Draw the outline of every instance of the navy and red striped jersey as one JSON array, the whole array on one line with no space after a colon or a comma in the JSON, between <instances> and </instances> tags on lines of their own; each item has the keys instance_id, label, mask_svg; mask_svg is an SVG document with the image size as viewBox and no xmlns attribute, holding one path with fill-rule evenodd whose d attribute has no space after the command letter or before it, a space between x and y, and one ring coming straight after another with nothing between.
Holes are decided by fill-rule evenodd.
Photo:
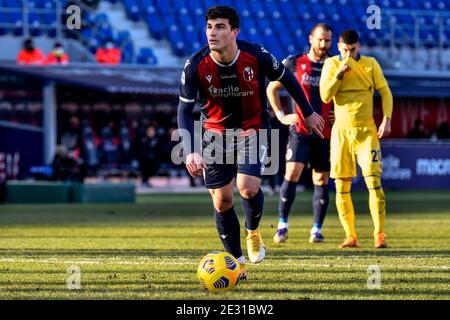
<instances>
[{"instance_id":1,"label":"navy and red striped jersey","mask_svg":"<svg viewBox=\"0 0 450 320\"><path fill-rule=\"evenodd\" d=\"M323 103L320 96L320 88L319 86L321 73L323 66L323 62L311 60L307 54L302 55L291 55L284 59L283 63L290 71L294 73L308 100L315 112L322 116L325 121L325 125L322 134L323 132L324 137L329 139L331 132L331 125L327 119L333 104L332 102L328 103ZM295 109L301 120L296 126L296 131L303 135L310 135L308 128L305 125L303 120L304 118L298 105L296 103Z\"/></svg>"},{"instance_id":2,"label":"navy and red striped jersey","mask_svg":"<svg viewBox=\"0 0 450 320\"><path fill-rule=\"evenodd\" d=\"M185 65L181 80L180 93L180 100L189 103L195 102L199 98L202 105L201 112L201 118L204 129L222 132L226 129L240 129L247 130L252 129L257 130L270 127L270 116L268 108L265 86L267 77L271 82L282 78L285 72L285 67L278 59L261 46L244 41L238 40L238 51L235 59L227 65L215 61L207 45L189 58Z\"/></svg>"}]
</instances>

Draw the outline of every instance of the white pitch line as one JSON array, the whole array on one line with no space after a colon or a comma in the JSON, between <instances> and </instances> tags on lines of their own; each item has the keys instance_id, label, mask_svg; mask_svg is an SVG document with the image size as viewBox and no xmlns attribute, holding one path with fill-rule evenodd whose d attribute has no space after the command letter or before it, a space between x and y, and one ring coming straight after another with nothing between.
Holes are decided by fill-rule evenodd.
<instances>
[{"instance_id":1,"label":"white pitch line","mask_svg":"<svg viewBox=\"0 0 450 320\"><path fill-rule=\"evenodd\" d=\"M112 260L108 261L102 260L69 260L47 259L35 259L31 258L27 259L3 258L0 258L0 263L22 263L69 264L80 265L84 264L99 265L105 264L112 265L141 265L145 264L168 265L198 265L197 261L153 261L149 259L145 259L148 261L120 261ZM318 267L322 268L337 267L343 267L356 268L364 267L364 265L346 264L317 264L312 262L311 264L299 263L286 263L270 262L266 261L261 265L251 265L257 268L260 266L276 267L280 266L287 267ZM450 269L450 266L420 265L418 266L403 266L400 268L409 268L413 269L417 268L430 269L441 269L445 270ZM388 265L380 263L380 266L390 267L395 265ZM183 259L176 259L179 260L185 260Z\"/></svg>"}]
</instances>

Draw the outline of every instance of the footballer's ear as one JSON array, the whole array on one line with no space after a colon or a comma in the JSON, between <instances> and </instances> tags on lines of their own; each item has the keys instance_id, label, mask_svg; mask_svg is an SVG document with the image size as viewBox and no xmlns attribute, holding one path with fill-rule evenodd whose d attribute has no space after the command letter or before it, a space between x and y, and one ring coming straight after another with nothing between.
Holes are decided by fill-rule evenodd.
<instances>
[{"instance_id":1,"label":"footballer's ear","mask_svg":"<svg viewBox=\"0 0 450 320\"><path fill-rule=\"evenodd\" d=\"M311 35L309 35L309 42L312 46L313 40L313 36Z\"/></svg>"}]
</instances>

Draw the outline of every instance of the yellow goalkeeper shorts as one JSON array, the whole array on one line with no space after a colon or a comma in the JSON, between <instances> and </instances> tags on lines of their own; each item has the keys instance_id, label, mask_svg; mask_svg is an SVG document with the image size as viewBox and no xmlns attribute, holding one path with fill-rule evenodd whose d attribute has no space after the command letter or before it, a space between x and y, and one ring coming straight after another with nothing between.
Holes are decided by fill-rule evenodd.
<instances>
[{"instance_id":1,"label":"yellow goalkeeper shorts","mask_svg":"<svg viewBox=\"0 0 450 320\"><path fill-rule=\"evenodd\" d=\"M381 176L381 153L379 140L377 136L377 129L375 125L369 125L369 126L341 128L333 127L331 135L330 145L330 162L331 164L330 177L335 178L351 178L356 176L356 160L361 168L363 176L374 175Z\"/></svg>"}]
</instances>

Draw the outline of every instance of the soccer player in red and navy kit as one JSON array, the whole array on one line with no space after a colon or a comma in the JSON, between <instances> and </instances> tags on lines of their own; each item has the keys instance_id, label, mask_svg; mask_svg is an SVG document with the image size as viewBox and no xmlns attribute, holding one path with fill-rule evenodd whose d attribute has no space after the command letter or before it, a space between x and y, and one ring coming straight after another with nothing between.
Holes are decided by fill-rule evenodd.
<instances>
[{"instance_id":1,"label":"soccer player in red and navy kit","mask_svg":"<svg viewBox=\"0 0 450 320\"><path fill-rule=\"evenodd\" d=\"M261 46L236 39L239 31L239 16L234 8L226 6L216 6L208 9L206 16L206 35L209 43L188 59L182 72L178 112L178 127L182 138L187 170L193 176L204 174L205 183L212 197L216 226L225 250L237 258L240 265L240 279L245 278L246 274L245 259L242 253L240 241L240 225L234 209L233 190L236 182L245 215L245 225L247 248L250 261L256 263L262 261L265 255L265 247L258 228L263 211L264 196L260 188L263 162L260 158L264 148L260 144L258 132L262 132L270 126L265 87L266 76L270 81L280 81L299 105L307 126L321 137L324 121L321 116L313 111L294 76L278 59ZM202 141L203 156L194 147L194 121L192 113L196 100L201 101ZM245 136L244 143L235 141L223 143L229 133L236 137L236 129L240 132L239 136ZM256 163L248 163L248 159L258 153ZM221 153L219 158L226 161L208 161L212 158L217 159L217 153ZM227 161L231 155L232 160L238 159L238 164ZM257 148L251 143L246 142L258 140Z\"/></svg>"},{"instance_id":2,"label":"soccer player in red and navy kit","mask_svg":"<svg viewBox=\"0 0 450 320\"><path fill-rule=\"evenodd\" d=\"M277 231L274 236L274 242L279 243L285 242L288 237L288 218L291 208L296 196L296 187L305 165L309 162L313 170L312 176L314 187L313 203L314 221L309 240L312 243L322 242L324 239L321 232L321 228L325 217L329 201L328 182L330 167L330 122L326 120L323 132L325 139L320 138L314 134L310 135L310 130L305 124L304 119L298 105L295 106L296 114L284 116L278 92L284 86L279 82L271 82L267 88L267 95L271 105L280 122L286 125L291 125L288 145L286 153L286 168L284 180L280 189L279 210L279 221ZM311 46L310 51L306 54L290 55L282 63L294 73L315 112L321 114L323 118L328 120L333 102L323 103L320 96L319 85L321 73L324 61L328 56L332 41L332 30L328 25L320 23L312 28L309 39Z\"/></svg>"}]
</instances>

